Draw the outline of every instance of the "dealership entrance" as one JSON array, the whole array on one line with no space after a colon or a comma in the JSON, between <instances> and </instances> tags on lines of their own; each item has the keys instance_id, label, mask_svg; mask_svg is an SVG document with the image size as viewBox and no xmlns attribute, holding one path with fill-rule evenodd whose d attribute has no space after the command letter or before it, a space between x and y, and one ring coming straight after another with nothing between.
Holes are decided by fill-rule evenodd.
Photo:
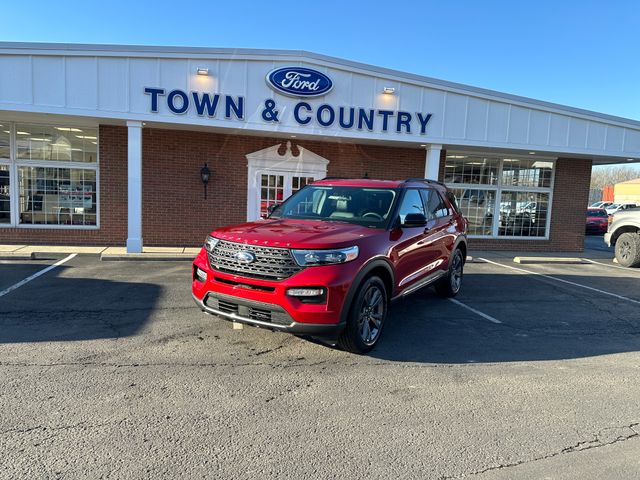
<instances>
[{"instance_id":1,"label":"dealership entrance","mask_svg":"<svg viewBox=\"0 0 640 480\"><path fill-rule=\"evenodd\" d=\"M291 142L287 140L285 150L281 155L282 145L280 144L255 152L246 155L248 162L247 220L252 221L267 215L269 206L279 203L309 183L327 177L328 160L300 146L296 148L297 152L294 153Z\"/></svg>"}]
</instances>

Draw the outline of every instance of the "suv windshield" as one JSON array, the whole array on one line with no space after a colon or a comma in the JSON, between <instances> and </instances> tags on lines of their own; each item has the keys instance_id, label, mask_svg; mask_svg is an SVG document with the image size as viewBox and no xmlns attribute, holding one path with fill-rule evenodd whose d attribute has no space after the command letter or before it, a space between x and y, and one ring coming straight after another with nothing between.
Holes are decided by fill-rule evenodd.
<instances>
[{"instance_id":1,"label":"suv windshield","mask_svg":"<svg viewBox=\"0 0 640 480\"><path fill-rule=\"evenodd\" d=\"M300 190L275 209L269 218L284 218L346 222L376 228L385 228L390 218L398 191L394 189L359 187L309 185Z\"/></svg>"}]
</instances>

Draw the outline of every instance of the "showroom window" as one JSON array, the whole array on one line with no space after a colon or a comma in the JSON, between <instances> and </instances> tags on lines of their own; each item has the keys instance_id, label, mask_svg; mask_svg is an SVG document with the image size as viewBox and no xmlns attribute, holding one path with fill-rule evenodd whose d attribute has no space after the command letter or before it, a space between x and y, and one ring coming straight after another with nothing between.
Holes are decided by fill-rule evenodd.
<instances>
[{"instance_id":1,"label":"showroom window","mask_svg":"<svg viewBox=\"0 0 640 480\"><path fill-rule=\"evenodd\" d=\"M446 158L444 181L456 196L460 209L469 222L469 236L508 238L522 237L547 239L548 235L554 168L554 160L536 157L504 157L458 153L449 153Z\"/></svg>"},{"instance_id":2,"label":"showroom window","mask_svg":"<svg viewBox=\"0 0 640 480\"><path fill-rule=\"evenodd\" d=\"M0 121L0 205L0 226L18 226L48 228L97 228L99 224L99 209L98 186L99 179L98 156L98 133L96 127L78 127L7 123Z\"/></svg>"}]
</instances>

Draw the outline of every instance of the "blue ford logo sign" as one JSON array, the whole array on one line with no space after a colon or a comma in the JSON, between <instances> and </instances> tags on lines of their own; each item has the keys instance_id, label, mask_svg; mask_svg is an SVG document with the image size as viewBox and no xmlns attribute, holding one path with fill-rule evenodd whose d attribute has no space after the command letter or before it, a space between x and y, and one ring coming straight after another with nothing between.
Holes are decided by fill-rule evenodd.
<instances>
[{"instance_id":1,"label":"blue ford logo sign","mask_svg":"<svg viewBox=\"0 0 640 480\"><path fill-rule=\"evenodd\" d=\"M238 262L244 264L248 264L254 262L256 259L255 255L251 252L249 251L240 251L235 254L234 257Z\"/></svg>"},{"instance_id":2,"label":"blue ford logo sign","mask_svg":"<svg viewBox=\"0 0 640 480\"><path fill-rule=\"evenodd\" d=\"M311 97L323 95L329 92L333 87L333 83L331 79L323 73L309 68L301 67L283 67L271 71L267 74L266 81L272 88L281 93L292 96L307 97Z\"/></svg>"}]
</instances>

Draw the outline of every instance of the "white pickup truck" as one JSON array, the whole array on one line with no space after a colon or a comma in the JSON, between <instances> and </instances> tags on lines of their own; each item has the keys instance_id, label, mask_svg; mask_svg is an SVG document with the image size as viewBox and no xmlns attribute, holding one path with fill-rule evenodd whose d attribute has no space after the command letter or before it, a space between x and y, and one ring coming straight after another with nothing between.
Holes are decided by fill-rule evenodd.
<instances>
[{"instance_id":1,"label":"white pickup truck","mask_svg":"<svg viewBox=\"0 0 640 480\"><path fill-rule=\"evenodd\" d=\"M619 264L626 267L640 267L640 208L630 210L620 211L613 215L613 219L609 225L608 230L604 237L605 243L609 246L615 246L615 256Z\"/></svg>"}]
</instances>

